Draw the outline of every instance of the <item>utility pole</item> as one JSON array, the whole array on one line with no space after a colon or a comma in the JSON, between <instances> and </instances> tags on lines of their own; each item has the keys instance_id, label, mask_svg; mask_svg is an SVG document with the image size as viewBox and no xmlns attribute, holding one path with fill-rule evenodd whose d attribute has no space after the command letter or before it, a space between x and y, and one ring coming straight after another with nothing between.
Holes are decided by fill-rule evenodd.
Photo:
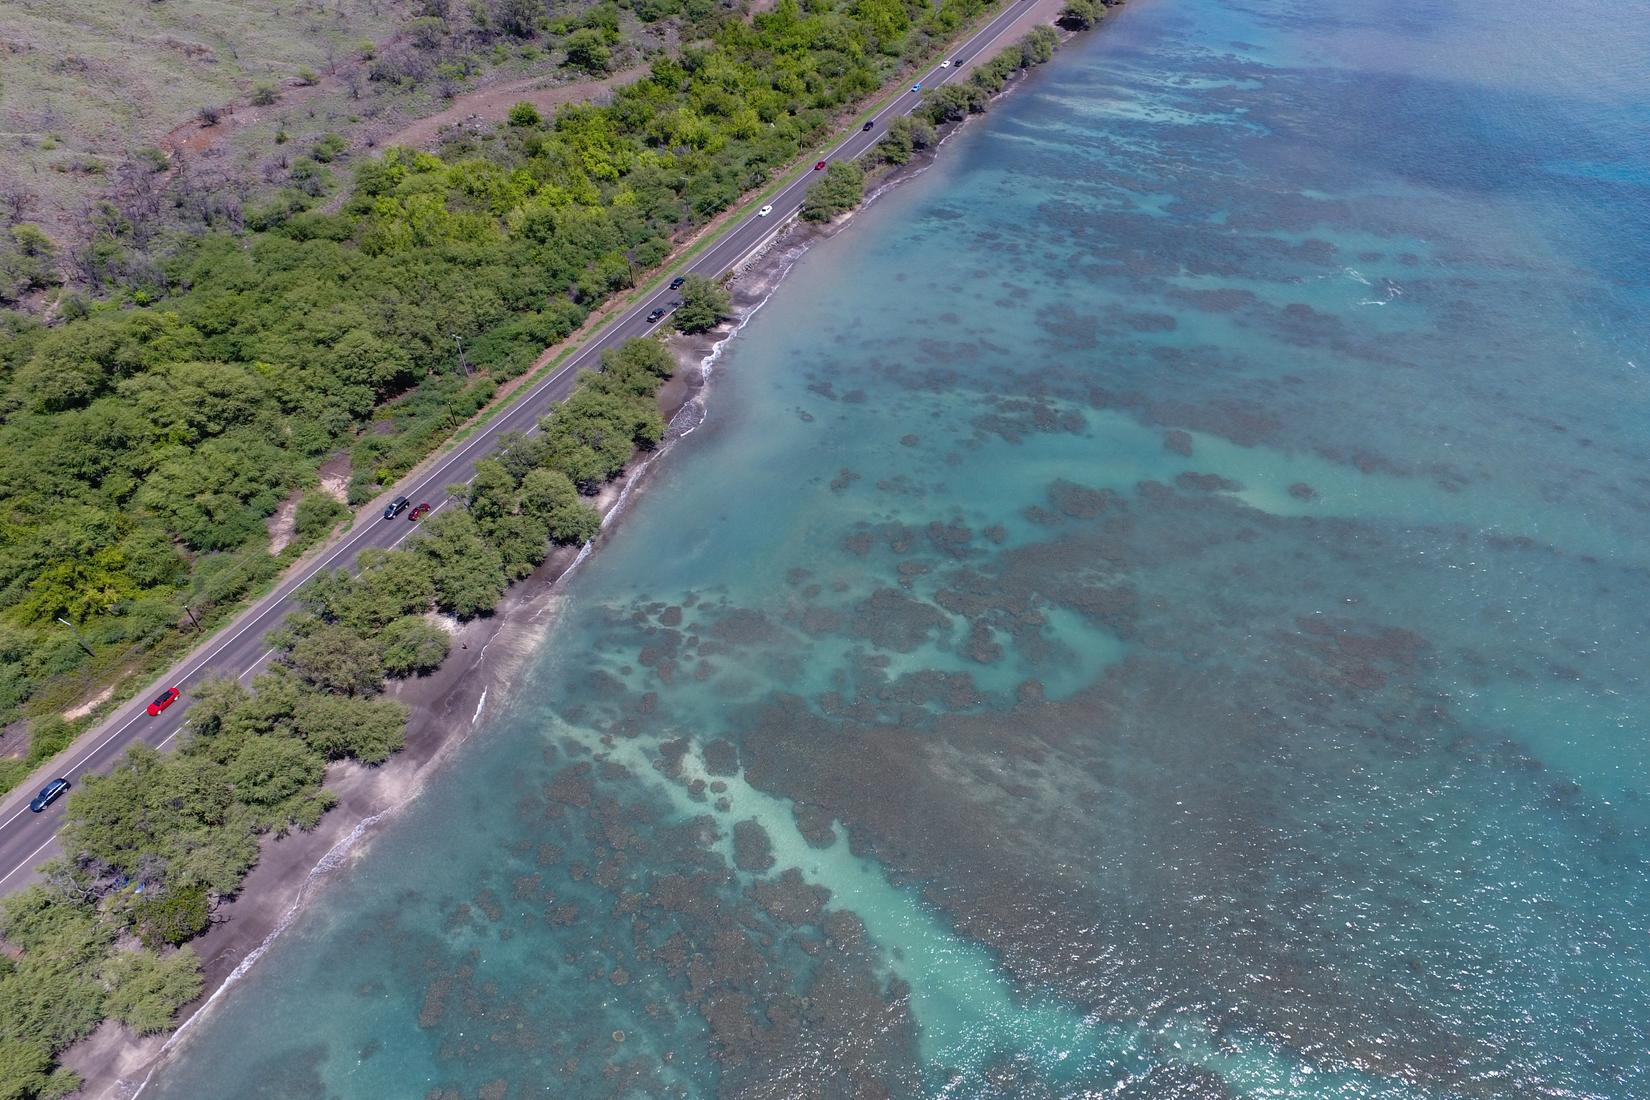
<instances>
[{"instance_id":1,"label":"utility pole","mask_svg":"<svg viewBox=\"0 0 1650 1100\"><path fill-rule=\"evenodd\" d=\"M453 337L457 345L459 362L467 377L471 377L471 371L464 356L461 337L456 333L452 333Z\"/></svg>"},{"instance_id":2,"label":"utility pole","mask_svg":"<svg viewBox=\"0 0 1650 1100\"><path fill-rule=\"evenodd\" d=\"M63 616L59 616L55 619L69 628L80 646L88 656L95 657L93 650L87 645L74 624Z\"/></svg>"},{"instance_id":3,"label":"utility pole","mask_svg":"<svg viewBox=\"0 0 1650 1100\"><path fill-rule=\"evenodd\" d=\"M195 630L199 632L200 625L191 607L186 602L183 607L191 622Z\"/></svg>"}]
</instances>

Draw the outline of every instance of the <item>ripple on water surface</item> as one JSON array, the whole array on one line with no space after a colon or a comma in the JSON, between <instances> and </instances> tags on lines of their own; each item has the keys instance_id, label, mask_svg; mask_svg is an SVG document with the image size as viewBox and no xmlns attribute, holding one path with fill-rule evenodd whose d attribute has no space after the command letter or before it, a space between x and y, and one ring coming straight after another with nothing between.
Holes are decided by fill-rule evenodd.
<instances>
[{"instance_id":1,"label":"ripple on water surface","mask_svg":"<svg viewBox=\"0 0 1650 1100\"><path fill-rule=\"evenodd\" d=\"M1378 14L1362 4L1144 0L1041 72L914 183L879 200L851 231L813 250L719 365L710 414L572 584L565 617L505 710L189 1038L146 1096L632 1096L1623 1097L1650 1095L1645 685L1650 445L1643 434L1650 201L1639 115L1650 33L1601 3L1570 11L1548 62L1520 12L1452 1Z\"/></svg>"}]
</instances>

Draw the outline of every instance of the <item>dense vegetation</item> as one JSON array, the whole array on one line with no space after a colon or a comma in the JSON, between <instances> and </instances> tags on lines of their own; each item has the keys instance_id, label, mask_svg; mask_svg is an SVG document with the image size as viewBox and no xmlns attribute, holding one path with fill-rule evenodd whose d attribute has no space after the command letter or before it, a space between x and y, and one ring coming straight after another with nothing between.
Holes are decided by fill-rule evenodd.
<instances>
[{"instance_id":1,"label":"dense vegetation","mask_svg":"<svg viewBox=\"0 0 1650 1100\"><path fill-rule=\"evenodd\" d=\"M75 1085L72 1076L52 1065L54 1054L110 1017L140 1032L166 1029L178 1007L200 994L199 960L183 945L206 930L218 901L235 895L258 857L261 837L314 827L336 799L321 784L331 759L380 764L404 745L407 711L401 704L379 698L387 677L406 677L440 666L450 638L432 612L466 618L493 610L509 584L541 562L552 544L582 544L599 529L599 516L578 492L616 476L636 449L650 449L663 435L656 393L673 364L662 344L637 340L604 354L601 369L586 375L570 399L544 418L538 436L510 436L455 496L455 503L426 522L405 550L365 551L354 576L339 570L319 576L301 591L302 606L269 637L278 654L274 668L245 688L232 678L210 681L192 692L185 734L172 754L136 745L108 776L89 776L67 802L60 840L65 856L44 868L47 881L0 903L0 936L23 953L15 965L0 955L0 1098L57 1096Z\"/></svg>"},{"instance_id":2,"label":"dense vegetation","mask_svg":"<svg viewBox=\"0 0 1650 1100\"><path fill-rule=\"evenodd\" d=\"M292 160L292 185L275 201L245 212L246 233L198 236L162 262L131 269L122 260L136 244L132 220L111 207L102 217L97 249L119 300L69 303L54 325L3 314L0 378L0 726L24 715L39 721L80 701L102 680L153 665L224 615L336 521L314 486L323 460L347 453L352 504L390 483L607 297L665 258L678 234L722 210L823 133L830 120L984 6L984 0L787 0L747 22L725 8L663 3L691 20L698 43L655 60L647 77L617 91L610 106L567 106L549 120L523 110L492 134L451 144L440 156L397 149L358 168L351 193L336 214L318 210L314 193L336 148L324 142ZM270 514L308 488L296 537L279 558L267 553ZM0 762L0 787L28 773L24 762ZM25 252L48 247L27 232L7 234ZM26 263L9 277L32 279Z\"/></svg>"},{"instance_id":3,"label":"dense vegetation","mask_svg":"<svg viewBox=\"0 0 1650 1100\"><path fill-rule=\"evenodd\" d=\"M309 483L315 458L341 438L382 458L391 452L356 433L381 399L404 424L488 390L543 338L539 327L571 316L599 294L583 283L603 271L604 246L657 229L637 191L607 191L586 173L598 201L541 203L545 189L569 180L572 145L560 146L563 124L588 137L603 111L569 110L549 124L521 111L491 152L448 160L396 152L361 172L352 201L336 216L287 211L253 240L206 239L176 259L160 306L99 311L51 330L8 316L0 356L6 418L0 437L77 464L80 481L58 469L29 480L26 464L5 458L43 513L34 525L12 495L4 498L5 644L29 658L29 610L78 613L84 623L123 624L147 601L167 630L226 601L272 568L257 528L280 494ZM185 944L208 928L217 903L237 893L266 835L313 827L335 800L322 784L329 760L380 764L404 744L406 709L380 697L386 681L439 667L449 646L436 612L462 619L493 611L510 583L542 562L552 544L580 544L596 534L600 517L584 500L664 435L656 395L673 362L660 343L637 339L609 352L532 436L509 435L402 550L364 552L356 574L324 573L303 589L300 608L270 638L278 659L249 689L225 678L195 689L178 751L165 755L137 745L109 776L87 778L66 804L62 857L43 868L46 881L0 903L0 935L20 956L0 956L0 1100L63 1096L79 1083L54 1057L108 1018L141 1033L163 1030L203 986L199 961ZM983 107L1013 74L1052 55L1054 33L1042 27L958 86L931 94L919 119L898 121L865 162L897 165L934 141L934 125ZM509 269L531 255L557 272L489 328L476 319L504 306L503 283L478 290L474 275ZM727 291L709 280L690 279L675 322L687 332L711 327L729 312ZM434 371L443 331L465 317L478 379ZM864 166L821 180L815 211L858 202ZM300 501L296 526L315 538L339 517L336 503L312 494ZM71 729L60 720L36 723L35 743L62 744ZM635 177L646 143L608 181L618 188ZM318 269L355 291L308 285ZM801 18L790 0L782 0L779 25ZM537 245L520 244L526 225L541 224ZM548 241L574 249L572 260L544 251ZM603 156L624 147L610 124ZM555 143L554 169L534 164Z\"/></svg>"},{"instance_id":4,"label":"dense vegetation","mask_svg":"<svg viewBox=\"0 0 1650 1100\"><path fill-rule=\"evenodd\" d=\"M672 323L678 331L689 334L704 333L715 327L730 314L732 307L731 294L717 282L700 275L689 275L681 289L681 305L673 312Z\"/></svg>"},{"instance_id":5,"label":"dense vegetation","mask_svg":"<svg viewBox=\"0 0 1650 1100\"><path fill-rule=\"evenodd\" d=\"M835 161L828 165L823 177L809 189L800 207L800 214L806 221L824 222L858 206L864 195L864 170L859 164L848 161Z\"/></svg>"}]
</instances>

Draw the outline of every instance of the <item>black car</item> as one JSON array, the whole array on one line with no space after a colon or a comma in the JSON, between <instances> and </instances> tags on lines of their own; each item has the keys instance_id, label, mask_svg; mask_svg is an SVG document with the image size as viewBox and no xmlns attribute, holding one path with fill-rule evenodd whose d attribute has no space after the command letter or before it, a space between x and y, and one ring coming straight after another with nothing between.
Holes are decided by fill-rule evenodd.
<instances>
[{"instance_id":1,"label":"black car","mask_svg":"<svg viewBox=\"0 0 1650 1100\"><path fill-rule=\"evenodd\" d=\"M963 58L959 57L954 59L952 63L952 67L960 67L963 62Z\"/></svg>"},{"instance_id":2,"label":"black car","mask_svg":"<svg viewBox=\"0 0 1650 1100\"><path fill-rule=\"evenodd\" d=\"M384 519L391 519L407 509L411 503L408 497L403 496L399 496L387 505L384 511Z\"/></svg>"},{"instance_id":3,"label":"black car","mask_svg":"<svg viewBox=\"0 0 1650 1100\"><path fill-rule=\"evenodd\" d=\"M30 807L31 811L37 813L41 812L70 788L69 780L60 777L47 784L31 802Z\"/></svg>"},{"instance_id":4,"label":"black car","mask_svg":"<svg viewBox=\"0 0 1650 1100\"><path fill-rule=\"evenodd\" d=\"M873 119L864 123L861 131L867 132L871 131L875 124Z\"/></svg>"},{"instance_id":5,"label":"black car","mask_svg":"<svg viewBox=\"0 0 1650 1100\"><path fill-rule=\"evenodd\" d=\"M678 289L685 283L685 277L681 276L678 276L669 283L669 289Z\"/></svg>"},{"instance_id":6,"label":"black car","mask_svg":"<svg viewBox=\"0 0 1650 1100\"><path fill-rule=\"evenodd\" d=\"M651 311L646 318L646 322L651 325L662 319L665 315L666 311L662 306Z\"/></svg>"}]
</instances>

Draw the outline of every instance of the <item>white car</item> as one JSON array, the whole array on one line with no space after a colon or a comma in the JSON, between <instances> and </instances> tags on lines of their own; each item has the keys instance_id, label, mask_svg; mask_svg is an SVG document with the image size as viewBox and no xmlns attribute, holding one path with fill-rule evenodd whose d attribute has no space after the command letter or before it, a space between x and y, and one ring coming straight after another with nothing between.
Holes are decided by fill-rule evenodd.
<instances>
[{"instance_id":1,"label":"white car","mask_svg":"<svg viewBox=\"0 0 1650 1100\"><path fill-rule=\"evenodd\" d=\"M773 209L772 204L762 206L757 213L757 217L767 217L772 213Z\"/></svg>"}]
</instances>

